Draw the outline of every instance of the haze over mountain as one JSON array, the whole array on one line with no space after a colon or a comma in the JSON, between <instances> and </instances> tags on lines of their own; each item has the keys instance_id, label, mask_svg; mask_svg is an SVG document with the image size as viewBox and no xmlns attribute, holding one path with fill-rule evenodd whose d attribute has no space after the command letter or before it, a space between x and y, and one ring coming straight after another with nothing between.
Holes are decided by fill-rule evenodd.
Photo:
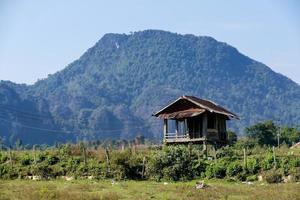
<instances>
[{"instance_id":1,"label":"haze over mountain","mask_svg":"<svg viewBox=\"0 0 300 200\"><path fill-rule=\"evenodd\" d=\"M65 69L37 82L33 85L23 85L1 81L0 86L0 136L5 138L6 143L13 143L19 138L25 143L47 143L52 144L56 141L62 141L79 139L132 138L138 134L142 134L150 138L158 138L162 136L161 122L150 115L160 108L181 95L191 95L212 100L234 112L240 116L241 120L231 122L230 127L242 135L244 127L263 120L274 119L282 124L299 125L300 119L300 86L288 78L273 71L265 65L239 53L237 49L225 43L217 41L210 37L177 34L158 30L146 30L128 35L124 34L106 34L91 48L86 51L79 59L68 65Z\"/></svg>"}]
</instances>

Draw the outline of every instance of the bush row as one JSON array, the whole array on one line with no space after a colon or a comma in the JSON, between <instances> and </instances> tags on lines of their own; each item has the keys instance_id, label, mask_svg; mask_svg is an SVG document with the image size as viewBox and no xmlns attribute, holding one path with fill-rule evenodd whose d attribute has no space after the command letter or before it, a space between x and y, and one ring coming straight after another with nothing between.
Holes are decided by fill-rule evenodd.
<instances>
[{"instance_id":1,"label":"bush row","mask_svg":"<svg viewBox=\"0 0 300 200\"><path fill-rule=\"evenodd\" d=\"M274 158L270 151L266 151L264 154L247 156L246 165L243 158L232 153L228 155L230 148L226 148L218 151L213 157L204 158L202 150L198 147L193 148L185 146L167 146L162 149L150 150L133 151L129 149L122 151L117 150L105 152L105 150L100 151L86 151L79 148L66 145L58 149L33 152L32 151L12 152L2 151L0 154L0 179L4 179L25 178L32 175L39 176L46 179L51 178L56 178L62 176L72 176L76 178L81 178L91 176L98 179L112 178L117 179L131 179L135 180L148 179L159 181L164 180L175 181L182 180L180 181L190 180L198 178L225 178L233 180L246 181L252 181L257 180L258 175L263 174L268 182L277 182L281 181L283 176L292 175L294 181L300 181L300 157L292 154L281 157Z\"/></svg>"}]
</instances>

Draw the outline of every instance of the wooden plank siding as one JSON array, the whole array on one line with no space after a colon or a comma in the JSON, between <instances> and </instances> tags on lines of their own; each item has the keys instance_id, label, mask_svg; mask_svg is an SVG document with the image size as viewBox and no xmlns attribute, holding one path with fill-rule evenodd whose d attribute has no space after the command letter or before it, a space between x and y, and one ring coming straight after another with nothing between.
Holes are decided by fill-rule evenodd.
<instances>
[{"instance_id":1,"label":"wooden plank siding","mask_svg":"<svg viewBox=\"0 0 300 200\"><path fill-rule=\"evenodd\" d=\"M202 141L205 146L208 140L215 143L226 143L227 139L226 126L226 121L232 118L239 119L238 116L224 108L213 102L208 100L206 100L191 96L181 96L176 100L152 115L164 120L163 131L164 129L164 143L196 143Z\"/></svg>"}]
</instances>

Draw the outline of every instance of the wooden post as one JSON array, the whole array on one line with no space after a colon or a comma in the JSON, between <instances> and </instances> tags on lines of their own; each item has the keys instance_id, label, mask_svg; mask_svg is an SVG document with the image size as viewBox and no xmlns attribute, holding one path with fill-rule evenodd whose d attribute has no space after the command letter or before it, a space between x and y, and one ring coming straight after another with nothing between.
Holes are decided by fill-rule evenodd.
<instances>
[{"instance_id":1,"label":"wooden post","mask_svg":"<svg viewBox=\"0 0 300 200\"><path fill-rule=\"evenodd\" d=\"M243 151L244 159L244 167L246 170L247 164L247 158L246 154L246 150L244 147Z\"/></svg>"},{"instance_id":2,"label":"wooden post","mask_svg":"<svg viewBox=\"0 0 300 200\"><path fill-rule=\"evenodd\" d=\"M189 141L188 145L189 157L190 160L192 153L192 145Z\"/></svg>"},{"instance_id":3,"label":"wooden post","mask_svg":"<svg viewBox=\"0 0 300 200\"><path fill-rule=\"evenodd\" d=\"M136 144L134 142L132 148L132 153L135 154L136 152Z\"/></svg>"},{"instance_id":4,"label":"wooden post","mask_svg":"<svg viewBox=\"0 0 300 200\"><path fill-rule=\"evenodd\" d=\"M208 154L207 147L207 143L206 138L203 142L203 147L204 157L207 158Z\"/></svg>"},{"instance_id":5,"label":"wooden post","mask_svg":"<svg viewBox=\"0 0 300 200\"><path fill-rule=\"evenodd\" d=\"M178 120L176 118L175 123L175 129L176 137L178 137Z\"/></svg>"},{"instance_id":6,"label":"wooden post","mask_svg":"<svg viewBox=\"0 0 300 200\"><path fill-rule=\"evenodd\" d=\"M106 146L105 151L107 166L107 174L110 173L110 160L108 148Z\"/></svg>"},{"instance_id":7,"label":"wooden post","mask_svg":"<svg viewBox=\"0 0 300 200\"><path fill-rule=\"evenodd\" d=\"M218 134L219 134L219 130L218 125L219 127L218 115L216 115L215 120L215 127L218 132ZM218 135L218 136L219 136L219 135Z\"/></svg>"},{"instance_id":8,"label":"wooden post","mask_svg":"<svg viewBox=\"0 0 300 200\"><path fill-rule=\"evenodd\" d=\"M280 145L280 136L281 132L281 128L280 126L277 134L277 144L278 142L277 146L279 149Z\"/></svg>"},{"instance_id":9,"label":"wooden post","mask_svg":"<svg viewBox=\"0 0 300 200\"><path fill-rule=\"evenodd\" d=\"M167 139L168 127L168 120L166 119L164 119L164 139L166 140Z\"/></svg>"},{"instance_id":10,"label":"wooden post","mask_svg":"<svg viewBox=\"0 0 300 200\"><path fill-rule=\"evenodd\" d=\"M215 155L217 155L215 146L213 146L214 158L215 163L217 163L217 156Z\"/></svg>"},{"instance_id":11,"label":"wooden post","mask_svg":"<svg viewBox=\"0 0 300 200\"><path fill-rule=\"evenodd\" d=\"M11 168L13 168L12 155L11 148L9 148L9 156Z\"/></svg>"},{"instance_id":12,"label":"wooden post","mask_svg":"<svg viewBox=\"0 0 300 200\"><path fill-rule=\"evenodd\" d=\"M36 156L35 145L33 145L33 153L34 161L34 165L36 165Z\"/></svg>"},{"instance_id":13,"label":"wooden post","mask_svg":"<svg viewBox=\"0 0 300 200\"><path fill-rule=\"evenodd\" d=\"M188 124L187 123L187 118L184 119L185 135L189 136Z\"/></svg>"},{"instance_id":14,"label":"wooden post","mask_svg":"<svg viewBox=\"0 0 300 200\"><path fill-rule=\"evenodd\" d=\"M272 150L273 148L273 157L274 167L276 170L277 166L276 158L275 151L275 146L273 146Z\"/></svg>"},{"instance_id":15,"label":"wooden post","mask_svg":"<svg viewBox=\"0 0 300 200\"><path fill-rule=\"evenodd\" d=\"M143 157L142 170L142 180L144 177L145 165L145 161L146 159L147 158Z\"/></svg>"},{"instance_id":16,"label":"wooden post","mask_svg":"<svg viewBox=\"0 0 300 200\"><path fill-rule=\"evenodd\" d=\"M86 148L84 144L83 145L83 154L84 162L84 166L88 165L87 164L86 152Z\"/></svg>"},{"instance_id":17,"label":"wooden post","mask_svg":"<svg viewBox=\"0 0 300 200\"><path fill-rule=\"evenodd\" d=\"M205 137L206 139L207 135L207 113L205 113L203 114L202 127L202 133L203 137Z\"/></svg>"},{"instance_id":18,"label":"wooden post","mask_svg":"<svg viewBox=\"0 0 300 200\"><path fill-rule=\"evenodd\" d=\"M192 138L196 138L196 133L195 128L196 130L195 126L195 122L196 124L195 119L190 120L192 121L192 125L193 125L192 129L194 129L190 132L192 132Z\"/></svg>"}]
</instances>

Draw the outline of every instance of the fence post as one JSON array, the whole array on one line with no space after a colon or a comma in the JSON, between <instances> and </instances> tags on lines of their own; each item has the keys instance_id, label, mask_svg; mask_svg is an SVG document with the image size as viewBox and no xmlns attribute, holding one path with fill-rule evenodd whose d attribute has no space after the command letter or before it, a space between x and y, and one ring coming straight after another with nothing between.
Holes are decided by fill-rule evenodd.
<instances>
[{"instance_id":1,"label":"fence post","mask_svg":"<svg viewBox=\"0 0 300 200\"><path fill-rule=\"evenodd\" d=\"M191 158L192 150L192 148L191 143L188 143L188 148L189 156L189 160Z\"/></svg>"},{"instance_id":2,"label":"fence post","mask_svg":"<svg viewBox=\"0 0 300 200\"><path fill-rule=\"evenodd\" d=\"M105 151L106 158L107 164L107 174L110 173L110 158L108 149L106 146Z\"/></svg>"},{"instance_id":3,"label":"fence post","mask_svg":"<svg viewBox=\"0 0 300 200\"><path fill-rule=\"evenodd\" d=\"M36 158L35 145L33 145L33 151L34 161L35 166L36 164Z\"/></svg>"},{"instance_id":4,"label":"fence post","mask_svg":"<svg viewBox=\"0 0 300 200\"><path fill-rule=\"evenodd\" d=\"M216 164L217 162L217 154L215 146L211 147L213 148L214 160Z\"/></svg>"},{"instance_id":5,"label":"fence post","mask_svg":"<svg viewBox=\"0 0 300 200\"><path fill-rule=\"evenodd\" d=\"M142 170L142 179L144 179L145 166L145 162L146 158L144 157L143 157Z\"/></svg>"},{"instance_id":6,"label":"fence post","mask_svg":"<svg viewBox=\"0 0 300 200\"><path fill-rule=\"evenodd\" d=\"M203 155L206 160L208 156L207 143L206 138L203 142L203 149L204 155Z\"/></svg>"},{"instance_id":7,"label":"fence post","mask_svg":"<svg viewBox=\"0 0 300 200\"><path fill-rule=\"evenodd\" d=\"M244 163L244 168L248 167L247 166L247 159L246 150L244 147L243 151Z\"/></svg>"},{"instance_id":8,"label":"fence post","mask_svg":"<svg viewBox=\"0 0 300 200\"><path fill-rule=\"evenodd\" d=\"M275 151L275 146L273 146L272 150L273 148L273 157L274 167L276 170L277 166L276 158Z\"/></svg>"},{"instance_id":9,"label":"fence post","mask_svg":"<svg viewBox=\"0 0 300 200\"><path fill-rule=\"evenodd\" d=\"M84 144L83 145L83 154L84 162L84 166L88 165L87 164L86 152L86 148Z\"/></svg>"},{"instance_id":10,"label":"fence post","mask_svg":"<svg viewBox=\"0 0 300 200\"><path fill-rule=\"evenodd\" d=\"M9 157L10 161L11 169L13 168L12 155L11 148L9 148Z\"/></svg>"}]
</instances>

